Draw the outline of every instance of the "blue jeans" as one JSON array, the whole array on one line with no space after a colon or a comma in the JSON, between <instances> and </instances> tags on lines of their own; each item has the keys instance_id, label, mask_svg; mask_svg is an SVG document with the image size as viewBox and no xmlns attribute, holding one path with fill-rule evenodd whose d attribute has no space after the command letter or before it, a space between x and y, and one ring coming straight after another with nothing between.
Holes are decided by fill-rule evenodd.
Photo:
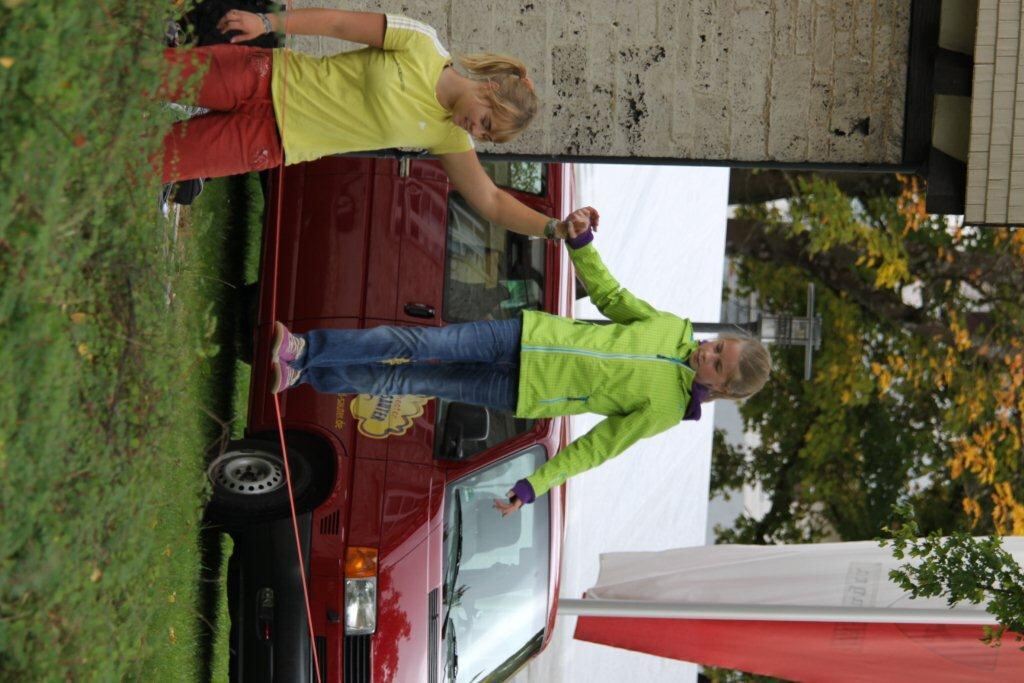
<instances>
[{"instance_id":1,"label":"blue jeans","mask_svg":"<svg viewBox=\"0 0 1024 683\"><path fill-rule=\"evenodd\" d=\"M429 396L513 412L517 403L521 320L514 319L455 324L440 328L428 327L381 326L369 329L318 329L301 335L306 341L306 353L291 366L302 372L300 381L323 393L387 395L416 395Z\"/></svg>"}]
</instances>

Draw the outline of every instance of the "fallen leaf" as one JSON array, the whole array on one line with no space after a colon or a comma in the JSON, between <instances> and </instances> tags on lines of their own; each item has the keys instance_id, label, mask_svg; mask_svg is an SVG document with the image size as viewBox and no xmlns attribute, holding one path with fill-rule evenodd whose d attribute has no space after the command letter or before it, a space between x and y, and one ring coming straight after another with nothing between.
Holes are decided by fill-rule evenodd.
<instances>
[{"instance_id":1,"label":"fallen leaf","mask_svg":"<svg viewBox=\"0 0 1024 683\"><path fill-rule=\"evenodd\" d=\"M3 68L10 69L14 65L15 61L13 57L7 56L2 56L0 59L0 66L5 67Z\"/></svg>"},{"instance_id":2,"label":"fallen leaf","mask_svg":"<svg viewBox=\"0 0 1024 683\"><path fill-rule=\"evenodd\" d=\"M90 582L96 583L100 581L103 575L102 570L98 567L94 567L94 568L90 576Z\"/></svg>"},{"instance_id":3,"label":"fallen leaf","mask_svg":"<svg viewBox=\"0 0 1024 683\"><path fill-rule=\"evenodd\" d=\"M87 317L88 317L86 313L80 312L75 312L69 316L72 323L77 324L81 324L86 321Z\"/></svg>"}]
</instances>

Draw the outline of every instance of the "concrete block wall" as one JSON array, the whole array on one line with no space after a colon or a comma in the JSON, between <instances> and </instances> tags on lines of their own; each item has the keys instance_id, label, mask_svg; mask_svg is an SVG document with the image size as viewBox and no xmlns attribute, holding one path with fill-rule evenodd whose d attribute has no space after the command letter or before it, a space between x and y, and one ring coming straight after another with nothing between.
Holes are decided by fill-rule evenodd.
<instances>
[{"instance_id":1,"label":"concrete block wall","mask_svg":"<svg viewBox=\"0 0 1024 683\"><path fill-rule=\"evenodd\" d=\"M324 6L401 13L433 25L452 53L488 50L516 55L528 64L544 105L539 121L515 142L482 151L548 155L673 158L682 160L872 163L901 163L910 0L375 0L294 0L294 7ZM296 48L325 55L347 47L329 38L298 37Z\"/></svg>"},{"instance_id":2,"label":"concrete block wall","mask_svg":"<svg viewBox=\"0 0 1024 683\"><path fill-rule=\"evenodd\" d=\"M1020 0L979 0L975 48L965 216L968 223L1024 224L1024 53L1021 49L1021 27L1024 22L1024 8Z\"/></svg>"}]
</instances>

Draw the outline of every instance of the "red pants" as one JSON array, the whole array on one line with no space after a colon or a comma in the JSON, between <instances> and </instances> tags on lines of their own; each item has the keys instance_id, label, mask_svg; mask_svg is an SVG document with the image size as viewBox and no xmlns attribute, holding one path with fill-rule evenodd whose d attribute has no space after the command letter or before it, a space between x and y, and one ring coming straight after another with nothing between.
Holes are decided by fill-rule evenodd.
<instances>
[{"instance_id":1,"label":"red pants","mask_svg":"<svg viewBox=\"0 0 1024 683\"><path fill-rule=\"evenodd\" d=\"M187 179L225 176L268 169L281 164L283 153L274 113L271 96L272 50L229 45L215 45L190 49L166 49L164 55L168 75L160 94L161 98L179 102L185 102L185 91L191 77L202 68L207 66L196 97L189 97L190 103L211 109L210 113L175 124L164 139L162 173L164 182Z\"/></svg>"}]
</instances>

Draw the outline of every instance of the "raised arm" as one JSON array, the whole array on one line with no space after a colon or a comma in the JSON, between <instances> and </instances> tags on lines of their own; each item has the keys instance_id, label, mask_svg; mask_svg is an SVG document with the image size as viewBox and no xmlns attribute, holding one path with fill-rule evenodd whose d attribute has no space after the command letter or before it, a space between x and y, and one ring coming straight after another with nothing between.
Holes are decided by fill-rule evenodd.
<instances>
[{"instance_id":1,"label":"raised arm","mask_svg":"<svg viewBox=\"0 0 1024 683\"><path fill-rule=\"evenodd\" d=\"M272 31L294 35L316 35L330 37L368 45L374 47L382 47L386 28L385 14L328 9L311 9L293 9L288 12L260 14L238 10L229 10L218 23L218 28L221 32L236 31L240 33L231 38L232 43L252 40L268 32L263 17L268 20Z\"/></svg>"},{"instance_id":2,"label":"raised arm","mask_svg":"<svg viewBox=\"0 0 1024 683\"><path fill-rule=\"evenodd\" d=\"M658 313L655 308L623 287L608 270L595 247L589 243L577 249L570 249L570 256L576 268L576 274L585 286L593 304L609 319L617 323L628 323L649 318Z\"/></svg>"},{"instance_id":3,"label":"raised arm","mask_svg":"<svg viewBox=\"0 0 1024 683\"><path fill-rule=\"evenodd\" d=\"M481 165L475 151L470 151L441 155L440 160L453 185L482 217L505 228L525 235L542 237L549 221L557 220L533 210L496 186ZM555 230L559 238L571 237L587 229L587 224L583 221L564 222L559 220Z\"/></svg>"}]
</instances>

